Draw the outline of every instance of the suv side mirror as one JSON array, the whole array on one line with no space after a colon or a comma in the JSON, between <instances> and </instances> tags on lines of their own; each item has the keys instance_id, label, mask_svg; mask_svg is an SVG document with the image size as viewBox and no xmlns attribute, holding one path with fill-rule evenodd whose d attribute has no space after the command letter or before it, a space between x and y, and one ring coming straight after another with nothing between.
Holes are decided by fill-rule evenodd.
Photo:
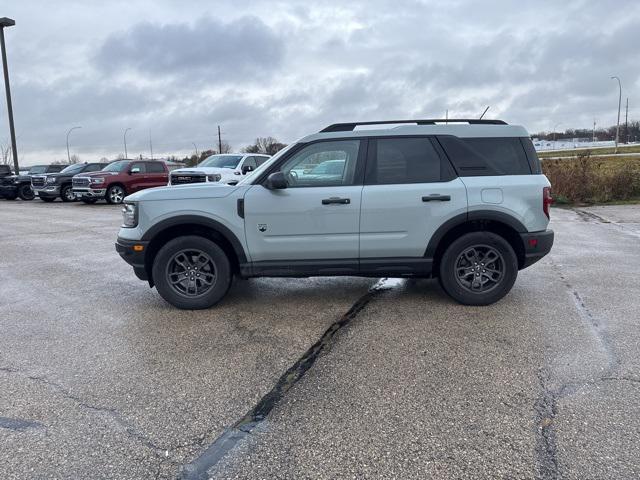
<instances>
[{"instance_id":1,"label":"suv side mirror","mask_svg":"<svg viewBox=\"0 0 640 480\"><path fill-rule=\"evenodd\" d=\"M251 165L244 165L241 170L243 175L245 175L249 172L252 172L254 169L255 168Z\"/></svg>"},{"instance_id":2,"label":"suv side mirror","mask_svg":"<svg viewBox=\"0 0 640 480\"><path fill-rule=\"evenodd\" d=\"M132 169L128 172L131 174L139 174L140 172L140 168L138 167L133 167L135 168L130 168Z\"/></svg>"},{"instance_id":3,"label":"suv side mirror","mask_svg":"<svg viewBox=\"0 0 640 480\"><path fill-rule=\"evenodd\" d=\"M265 188L272 190L277 189L283 189L287 188L287 181L285 175L281 172L274 172L268 176L264 184Z\"/></svg>"}]
</instances>

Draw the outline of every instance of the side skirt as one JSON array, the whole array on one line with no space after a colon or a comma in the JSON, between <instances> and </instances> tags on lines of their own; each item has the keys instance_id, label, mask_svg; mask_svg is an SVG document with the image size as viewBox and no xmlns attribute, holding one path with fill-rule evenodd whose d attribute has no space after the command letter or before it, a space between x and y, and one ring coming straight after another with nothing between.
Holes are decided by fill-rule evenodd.
<instances>
[{"instance_id":1,"label":"side skirt","mask_svg":"<svg viewBox=\"0 0 640 480\"><path fill-rule=\"evenodd\" d=\"M431 277L433 261L429 258L400 257L398 258L347 259L307 260L262 261L240 264L240 276L245 278L254 277L300 277L323 276L354 276L377 277L383 276L398 277Z\"/></svg>"}]
</instances>

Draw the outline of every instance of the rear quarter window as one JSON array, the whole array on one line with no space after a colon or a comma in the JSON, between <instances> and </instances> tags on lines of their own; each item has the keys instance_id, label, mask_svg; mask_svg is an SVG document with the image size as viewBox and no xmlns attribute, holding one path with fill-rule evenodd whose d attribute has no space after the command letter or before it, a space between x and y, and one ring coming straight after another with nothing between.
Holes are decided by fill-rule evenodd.
<instances>
[{"instance_id":1,"label":"rear quarter window","mask_svg":"<svg viewBox=\"0 0 640 480\"><path fill-rule=\"evenodd\" d=\"M460 176L484 176L507 175L527 175L532 173L532 169L521 139L517 137L511 137L491 138L487 137L479 138L460 138L452 136L442 136L438 139Z\"/></svg>"}]
</instances>

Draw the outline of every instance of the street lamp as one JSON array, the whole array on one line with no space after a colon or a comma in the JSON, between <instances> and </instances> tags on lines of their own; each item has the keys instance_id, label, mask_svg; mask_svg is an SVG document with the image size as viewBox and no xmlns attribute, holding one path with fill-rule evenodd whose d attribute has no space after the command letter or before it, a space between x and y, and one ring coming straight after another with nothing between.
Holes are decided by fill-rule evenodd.
<instances>
[{"instance_id":1,"label":"street lamp","mask_svg":"<svg viewBox=\"0 0 640 480\"><path fill-rule=\"evenodd\" d=\"M617 126L616 130L615 149L615 153L618 153L619 133L620 121L621 101L622 91L621 82L620 78L616 76L612 76L611 79L615 79L618 81L619 87L619 98L618 107Z\"/></svg>"},{"instance_id":2,"label":"street lamp","mask_svg":"<svg viewBox=\"0 0 640 480\"><path fill-rule=\"evenodd\" d=\"M69 148L69 135L73 130L83 128L80 126L74 126L68 130L66 137L66 142L68 157L68 163L71 164Z\"/></svg>"},{"instance_id":3,"label":"street lamp","mask_svg":"<svg viewBox=\"0 0 640 480\"><path fill-rule=\"evenodd\" d=\"M132 129L130 127L125 129L123 139L124 137L124 143L125 159L128 159L127 147L126 140L126 136L128 131Z\"/></svg>"},{"instance_id":4,"label":"street lamp","mask_svg":"<svg viewBox=\"0 0 640 480\"><path fill-rule=\"evenodd\" d=\"M10 131L12 145L15 175L19 174L19 167L15 132L10 87L9 80L7 60L4 33L4 28L14 26L15 22L14 20L3 16L0 20L0 36L1 52L3 64L5 88Z\"/></svg>"},{"instance_id":5,"label":"street lamp","mask_svg":"<svg viewBox=\"0 0 640 480\"><path fill-rule=\"evenodd\" d=\"M196 144L194 143L192 143L195 149L196 155L196 157L199 157L198 149Z\"/></svg>"}]
</instances>

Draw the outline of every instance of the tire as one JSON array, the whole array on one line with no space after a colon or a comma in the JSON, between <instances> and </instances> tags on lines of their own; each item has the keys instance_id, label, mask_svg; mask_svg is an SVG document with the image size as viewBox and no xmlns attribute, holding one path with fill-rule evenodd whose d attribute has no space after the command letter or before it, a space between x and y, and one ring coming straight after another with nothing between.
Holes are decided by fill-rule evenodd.
<instances>
[{"instance_id":1,"label":"tire","mask_svg":"<svg viewBox=\"0 0 640 480\"><path fill-rule=\"evenodd\" d=\"M43 202L50 203L54 201L56 199L52 197L39 197Z\"/></svg>"},{"instance_id":2,"label":"tire","mask_svg":"<svg viewBox=\"0 0 640 480\"><path fill-rule=\"evenodd\" d=\"M445 251L440 261L439 274L440 284L448 295L461 304L479 306L492 304L504 297L514 285L518 271L518 263L516 255L512 247L502 236L489 232L473 232L464 235L453 242Z\"/></svg>"},{"instance_id":3,"label":"tire","mask_svg":"<svg viewBox=\"0 0 640 480\"><path fill-rule=\"evenodd\" d=\"M35 194L33 190L29 184L23 184L18 187L18 195L22 200L29 201L33 200L35 198Z\"/></svg>"},{"instance_id":4,"label":"tire","mask_svg":"<svg viewBox=\"0 0 640 480\"><path fill-rule=\"evenodd\" d=\"M123 186L117 185L111 185L107 190L106 195L106 199L107 203L112 204L121 204L126 196L126 192Z\"/></svg>"},{"instance_id":5,"label":"tire","mask_svg":"<svg viewBox=\"0 0 640 480\"><path fill-rule=\"evenodd\" d=\"M95 204L97 201L97 199L93 198L81 198L81 201L86 204Z\"/></svg>"},{"instance_id":6,"label":"tire","mask_svg":"<svg viewBox=\"0 0 640 480\"><path fill-rule=\"evenodd\" d=\"M72 186L70 185L66 185L61 188L61 191L60 196L63 202L72 202L76 201L76 199L75 195L72 190Z\"/></svg>"},{"instance_id":7,"label":"tire","mask_svg":"<svg viewBox=\"0 0 640 480\"><path fill-rule=\"evenodd\" d=\"M156 288L164 300L177 308L195 310L208 308L219 302L226 294L232 282L232 274L230 262L226 254L216 243L203 237L195 236L182 236L174 239L166 243L160 250L155 258L152 269L152 275ZM205 285L206 279L210 280L211 285ZM191 279L187 278L190 273Z\"/></svg>"}]
</instances>

